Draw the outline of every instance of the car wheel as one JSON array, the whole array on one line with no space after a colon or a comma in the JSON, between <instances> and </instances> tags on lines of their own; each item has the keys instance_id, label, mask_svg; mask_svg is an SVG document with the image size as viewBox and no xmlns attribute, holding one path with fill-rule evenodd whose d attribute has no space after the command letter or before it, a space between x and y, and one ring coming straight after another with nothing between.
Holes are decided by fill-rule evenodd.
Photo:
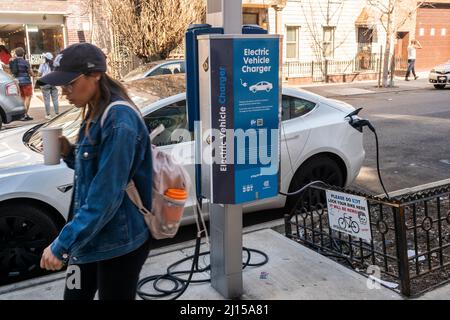
<instances>
[{"instance_id":1,"label":"car wheel","mask_svg":"<svg viewBox=\"0 0 450 320\"><path fill-rule=\"evenodd\" d=\"M444 89L446 85L444 84L436 84L433 86L437 89Z\"/></svg>"},{"instance_id":2,"label":"car wheel","mask_svg":"<svg viewBox=\"0 0 450 320\"><path fill-rule=\"evenodd\" d=\"M15 205L11 204L0 207L0 279L5 279L6 283L14 280L21 280L39 274L43 271L40 267L40 260L43 250L57 237L59 230L57 224L48 216L41 209L27 205Z\"/></svg>"},{"instance_id":3,"label":"car wheel","mask_svg":"<svg viewBox=\"0 0 450 320\"><path fill-rule=\"evenodd\" d=\"M326 157L318 157L307 160L304 164L302 164L295 174L292 180L289 188L289 192L294 192L310 182L318 180L331 185L342 187L344 186L345 180L344 173L337 163L333 159ZM324 192L312 189L312 193L305 192L302 196L305 203L310 202L311 207L320 204L326 206ZM289 196L286 201L285 209L290 213L298 205L299 199L299 195L294 196Z\"/></svg>"}]
</instances>

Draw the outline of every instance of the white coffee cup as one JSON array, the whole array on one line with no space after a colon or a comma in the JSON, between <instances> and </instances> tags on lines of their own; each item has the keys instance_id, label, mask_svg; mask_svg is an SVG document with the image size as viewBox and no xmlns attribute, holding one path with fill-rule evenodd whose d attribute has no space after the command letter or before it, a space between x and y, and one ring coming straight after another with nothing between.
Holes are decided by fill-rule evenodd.
<instances>
[{"instance_id":1,"label":"white coffee cup","mask_svg":"<svg viewBox=\"0 0 450 320\"><path fill-rule=\"evenodd\" d=\"M59 138L62 134L62 128L52 127L54 128L44 128L40 130L42 135L43 140L44 158L44 165L55 165L60 164L61 153L61 149L60 145Z\"/></svg>"}]
</instances>

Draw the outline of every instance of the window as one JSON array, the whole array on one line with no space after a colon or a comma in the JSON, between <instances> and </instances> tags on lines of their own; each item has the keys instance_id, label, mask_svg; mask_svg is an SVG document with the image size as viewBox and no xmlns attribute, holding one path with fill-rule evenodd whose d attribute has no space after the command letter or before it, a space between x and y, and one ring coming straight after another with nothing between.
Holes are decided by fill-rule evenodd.
<instances>
[{"instance_id":1,"label":"window","mask_svg":"<svg viewBox=\"0 0 450 320\"><path fill-rule=\"evenodd\" d=\"M425 32L425 29L424 28L420 28L419 31L419 36L424 36Z\"/></svg>"},{"instance_id":2,"label":"window","mask_svg":"<svg viewBox=\"0 0 450 320\"><path fill-rule=\"evenodd\" d=\"M430 31L430 36L435 36L435 28L431 28Z\"/></svg>"},{"instance_id":3,"label":"window","mask_svg":"<svg viewBox=\"0 0 450 320\"><path fill-rule=\"evenodd\" d=\"M446 36L446 30L447 29L443 28L441 30L441 36Z\"/></svg>"},{"instance_id":4,"label":"window","mask_svg":"<svg viewBox=\"0 0 450 320\"><path fill-rule=\"evenodd\" d=\"M311 111L315 108L316 104L310 101L303 99L290 96L283 95L282 100L282 121L296 118L305 115Z\"/></svg>"},{"instance_id":5,"label":"window","mask_svg":"<svg viewBox=\"0 0 450 320\"><path fill-rule=\"evenodd\" d=\"M257 13L243 13L243 24L251 24L258 25L258 23L259 17Z\"/></svg>"},{"instance_id":6,"label":"window","mask_svg":"<svg viewBox=\"0 0 450 320\"><path fill-rule=\"evenodd\" d=\"M295 26L286 26L286 58L289 59L298 59L299 36L299 27Z\"/></svg>"},{"instance_id":7,"label":"window","mask_svg":"<svg viewBox=\"0 0 450 320\"><path fill-rule=\"evenodd\" d=\"M162 133L153 139L153 144L160 146L174 144L184 141L183 137L181 136L173 141L172 133L178 129L184 129L188 132L187 118L186 113L186 101L184 100L166 106L159 109L151 113L144 117L145 122L149 130L153 130L159 126L160 124L164 124L165 129Z\"/></svg>"},{"instance_id":8,"label":"window","mask_svg":"<svg viewBox=\"0 0 450 320\"><path fill-rule=\"evenodd\" d=\"M323 27L323 51L324 57L328 58L332 58L334 55L334 37L335 27L325 26L327 27Z\"/></svg>"},{"instance_id":9,"label":"window","mask_svg":"<svg viewBox=\"0 0 450 320\"><path fill-rule=\"evenodd\" d=\"M149 74L148 73L147 77L152 76L168 74L186 73L185 72L185 64L182 62L177 62L175 63L167 64L160 67L156 69Z\"/></svg>"}]
</instances>

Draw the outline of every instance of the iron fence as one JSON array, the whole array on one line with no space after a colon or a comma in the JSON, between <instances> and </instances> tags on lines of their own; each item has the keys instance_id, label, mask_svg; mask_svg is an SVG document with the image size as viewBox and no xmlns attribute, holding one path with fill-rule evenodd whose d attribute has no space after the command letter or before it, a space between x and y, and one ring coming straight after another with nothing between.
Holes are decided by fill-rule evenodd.
<instances>
[{"instance_id":1,"label":"iron fence","mask_svg":"<svg viewBox=\"0 0 450 320\"><path fill-rule=\"evenodd\" d=\"M378 69L378 65L380 61L378 54L363 54L365 55L360 55L353 59L347 60L333 60L311 61L288 61L283 64L283 76L287 78L296 77L311 77L314 82L320 82L325 81L327 76L358 73L371 72L376 72Z\"/></svg>"},{"instance_id":2,"label":"iron fence","mask_svg":"<svg viewBox=\"0 0 450 320\"><path fill-rule=\"evenodd\" d=\"M414 296L429 290L450 280L450 184L445 184L418 192L395 197L390 199L371 196L361 193L332 187L328 189L365 197L368 201L368 209L370 217L371 241L364 240L330 228L325 195L325 188L319 187L311 187L298 198L296 207L289 213L285 215L285 228L286 236L348 266L369 277L376 267L380 272L382 283L399 287L398 291L407 296Z\"/></svg>"}]
</instances>

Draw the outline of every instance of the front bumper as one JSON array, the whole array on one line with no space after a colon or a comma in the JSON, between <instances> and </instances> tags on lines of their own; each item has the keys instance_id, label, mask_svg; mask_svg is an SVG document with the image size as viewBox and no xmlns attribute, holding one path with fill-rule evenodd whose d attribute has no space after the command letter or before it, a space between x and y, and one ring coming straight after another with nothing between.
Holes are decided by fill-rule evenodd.
<instances>
[{"instance_id":1,"label":"front bumper","mask_svg":"<svg viewBox=\"0 0 450 320\"><path fill-rule=\"evenodd\" d=\"M429 78L429 83L434 85L437 84L450 84L450 74L444 74L430 73Z\"/></svg>"}]
</instances>

